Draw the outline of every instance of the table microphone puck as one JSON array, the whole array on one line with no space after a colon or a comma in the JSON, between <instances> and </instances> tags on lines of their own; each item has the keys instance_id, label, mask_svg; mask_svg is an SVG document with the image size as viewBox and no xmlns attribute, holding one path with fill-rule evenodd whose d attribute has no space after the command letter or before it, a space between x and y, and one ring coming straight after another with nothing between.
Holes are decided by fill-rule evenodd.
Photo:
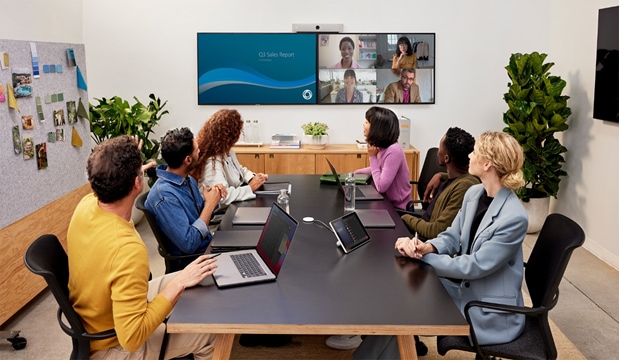
<instances>
[{"instance_id":1,"label":"table microphone puck","mask_svg":"<svg viewBox=\"0 0 619 360\"><path fill-rule=\"evenodd\" d=\"M304 216L303 221L309 223L314 222L314 218L312 217L305 217Z\"/></svg>"}]
</instances>

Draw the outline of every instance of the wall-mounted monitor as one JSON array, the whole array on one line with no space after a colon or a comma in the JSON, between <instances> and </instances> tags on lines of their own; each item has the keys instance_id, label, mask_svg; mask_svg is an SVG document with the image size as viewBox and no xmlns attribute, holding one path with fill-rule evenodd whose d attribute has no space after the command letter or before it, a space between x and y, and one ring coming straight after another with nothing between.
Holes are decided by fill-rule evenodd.
<instances>
[{"instance_id":1,"label":"wall-mounted monitor","mask_svg":"<svg viewBox=\"0 0 619 360\"><path fill-rule=\"evenodd\" d=\"M367 104L386 103L435 104L435 33L260 33L198 33L198 105L281 104Z\"/></svg>"},{"instance_id":2,"label":"wall-mounted monitor","mask_svg":"<svg viewBox=\"0 0 619 360\"><path fill-rule=\"evenodd\" d=\"M599 9L596 63L596 69L593 110L593 116L595 119L619 122L619 7Z\"/></svg>"},{"instance_id":3,"label":"wall-mounted monitor","mask_svg":"<svg viewBox=\"0 0 619 360\"><path fill-rule=\"evenodd\" d=\"M316 76L316 34L274 33L197 33L198 105L257 104L315 104Z\"/></svg>"}]
</instances>

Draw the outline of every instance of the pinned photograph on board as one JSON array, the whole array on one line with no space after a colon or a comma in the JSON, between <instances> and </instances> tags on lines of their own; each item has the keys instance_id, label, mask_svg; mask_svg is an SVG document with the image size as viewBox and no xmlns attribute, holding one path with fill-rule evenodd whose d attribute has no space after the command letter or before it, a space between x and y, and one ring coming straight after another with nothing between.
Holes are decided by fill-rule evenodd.
<instances>
[{"instance_id":1,"label":"pinned photograph on board","mask_svg":"<svg viewBox=\"0 0 619 360\"><path fill-rule=\"evenodd\" d=\"M55 132L48 132L48 141L49 143L53 143L56 142L56 136Z\"/></svg>"},{"instance_id":2,"label":"pinned photograph on board","mask_svg":"<svg viewBox=\"0 0 619 360\"><path fill-rule=\"evenodd\" d=\"M20 154L22 150L19 128L18 126L13 126L12 131L12 136L15 154Z\"/></svg>"},{"instance_id":3,"label":"pinned photograph on board","mask_svg":"<svg viewBox=\"0 0 619 360\"><path fill-rule=\"evenodd\" d=\"M37 144L35 148L36 150L37 166L38 170L44 169L48 167L47 153L46 148L46 143L40 143L42 144Z\"/></svg>"},{"instance_id":4,"label":"pinned photograph on board","mask_svg":"<svg viewBox=\"0 0 619 360\"><path fill-rule=\"evenodd\" d=\"M23 140L23 156L24 160L27 160L32 159L35 157L35 153L33 137L29 136L31 137L24 137Z\"/></svg>"},{"instance_id":5,"label":"pinned photograph on board","mask_svg":"<svg viewBox=\"0 0 619 360\"><path fill-rule=\"evenodd\" d=\"M60 109L58 110L54 110L53 115L54 121L54 125L57 126L65 125L64 109Z\"/></svg>"},{"instance_id":6,"label":"pinned photograph on board","mask_svg":"<svg viewBox=\"0 0 619 360\"><path fill-rule=\"evenodd\" d=\"M26 115L21 117L22 119L22 123L23 129L28 130L34 129L33 115Z\"/></svg>"},{"instance_id":7,"label":"pinned photograph on board","mask_svg":"<svg viewBox=\"0 0 619 360\"><path fill-rule=\"evenodd\" d=\"M67 111L67 116L69 124L73 124L77 122L77 111L76 102L74 101L68 101L67 103L66 101Z\"/></svg>"},{"instance_id":8,"label":"pinned photograph on board","mask_svg":"<svg viewBox=\"0 0 619 360\"><path fill-rule=\"evenodd\" d=\"M75 58L74 49L72 48L67 48L66 52L67 56L67 62L69 66L76 66L76 62Z\"/></svg>"},{"instance_id":9,"label":"pinned photograph on board","mask_svg":"<svg viewBox=\"0 0 619 360\"><path fill-rule=\"evenodd\" d=\"M23 97L32 96L32 76L29 69L25 68L14 68L12 73L13 89L15 98Z\"/></svg>"},{"instance_id":10,"label":"pinned photograph on board","mask_svg":"<svg viewBox=\"0 0 619 360\"><path fill-rule=\"evenodd\" d=\"M64 141L64 129L60 128L58 129L56 129L56 141Z\"/></svg>"}]
</instances>

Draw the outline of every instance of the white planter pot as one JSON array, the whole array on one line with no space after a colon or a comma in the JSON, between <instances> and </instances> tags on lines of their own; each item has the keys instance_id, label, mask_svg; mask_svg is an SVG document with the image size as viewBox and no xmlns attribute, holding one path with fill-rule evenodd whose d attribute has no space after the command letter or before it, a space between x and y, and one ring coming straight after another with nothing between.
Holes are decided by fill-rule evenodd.
<instances>
[{"instance_id":1,"label":"white planter pot","mask_svg":"<svg viewBox=\"0 0 619 360\"><path fill-rule=\"evenodd\" d=\"M522 202L523 205L528 215L528 223L527 234L536 233L540 231L546 218L548 214L549 209L550 197L543 198L533 198L528 202Z\"/></svg>"},{"instance_id":2,"label":"white planter pot","mask_svg":"<svg viewBox=\"0 0 619 360\"><path fill-rule=\"evenodd\" d=\"M329 139L328 135L316 136L308 135L304 135L303 139L303 143L306 144L309 149L314 149L318 150L320 149L324 149L328 143L328 139Z\"/></svg>"}]
</instances>

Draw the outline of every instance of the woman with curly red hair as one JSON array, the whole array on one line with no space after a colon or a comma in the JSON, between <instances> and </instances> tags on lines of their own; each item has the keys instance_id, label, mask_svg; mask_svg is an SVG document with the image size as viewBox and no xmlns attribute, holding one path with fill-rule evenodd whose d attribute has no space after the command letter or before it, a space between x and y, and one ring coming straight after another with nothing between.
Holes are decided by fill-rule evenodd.
<instances>
[{"instance_id":1,"label":"woman with curly red hair","mask_svg":"<svg viewBox=\"0 0 619 360\"><path fill-rule=\"evenodd\" d=\"M198 182L210 187L222 183L226 188L228 196L220 202L224 205L228 205L233 202L253 199L257 196L253 193L268 179L268 175L260 173L255 173L240 164L231 147L239 140L244 123L238 111L234 110L223 109L214 113L204 124L197 137L200 154L197 167L190 173Z\"/></svg>"}]
</instances>

